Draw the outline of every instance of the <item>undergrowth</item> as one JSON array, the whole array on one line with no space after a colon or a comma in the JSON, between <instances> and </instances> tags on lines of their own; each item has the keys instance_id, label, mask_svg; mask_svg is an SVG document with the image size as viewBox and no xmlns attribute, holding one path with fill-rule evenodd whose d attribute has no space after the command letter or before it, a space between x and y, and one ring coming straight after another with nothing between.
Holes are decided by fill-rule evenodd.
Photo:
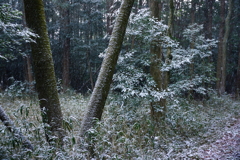
<instances>
[{"instance_id":1,"label":"undergrowth","mask_svg":"<svg viewBox=\"0 0 240 160\"><path fill-rule=\"evenodd\" d=\"M144 99L142 101L128 100L121 99L120 96L112 94L109 97L107 105L105 107L103 118L91 132L91 140L94 146L95 159L177 159L181 158L194 159L201 159L202 153L197 150L200 146L209 144L220 137L225 126L231 121L240 117L240 102L233 100L226 95L220 98L214 95L207 101L188 101L185 99L178 99L177 103L170 101L168 105L168 111L164 122L155 122L151 119L149 105ZM60 98L64 119L64 127L67 133L64 147L61 149L51 146L46 142L44 134L43 125L41 121L40 111L37 100L34 96L30 97L24 97L10 98L7 95L1 94L0 99L0 104L14 122L16 127L31 141L35 148L34 151L24 149L21 145L8 131L2 123L0 125L0 159L81 159L88 159L88 153L84 146L87 144L79 138L80 127L89 98L75 93L69 94L61 94Z\"/></svg>"}]
</instances>

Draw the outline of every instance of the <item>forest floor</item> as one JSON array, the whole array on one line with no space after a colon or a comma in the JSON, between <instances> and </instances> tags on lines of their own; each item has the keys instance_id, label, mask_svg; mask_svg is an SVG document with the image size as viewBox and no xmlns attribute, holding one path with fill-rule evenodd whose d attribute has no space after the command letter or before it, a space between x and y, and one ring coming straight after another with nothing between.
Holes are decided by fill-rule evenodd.
<instances>
[{"instance_id":1,"label":"forest floor","mask_svg":"<svg viewBox=\"0 0 240 160\"><path fill-rule=\"evenodd\" d=\"M169 106L168 115L164 123L156 127L151 119L149 107L143 100L138 103L134 103L133 99L125 102L110 96L109 101L105 107L102 120L93 131L96 152L99 156L95 159L125 159L148 160L163 160L167 159L176 160L182 159L193 160L197 159L210 160L240 160L240 101L231 98L227 95L220 98L216 96L212 96L212 98L206 102L196 101L189 103L182 101L177 105ZM67 132L65 150L54 153L54 149L44 140L44 133L38 101L34 98L13 98L11 94L9 96L5 95L0 96L0 104L19 129L26 135L37 149L30 154L16 144L15 140L2 124L0 124L0 159L61 159L86 159L87 152L81 149L76 142L78 138L81 124L89 98L79 94L60 95L60 99Z\"/></svg>"},{"instance_id":2,"label":"forest floor","mask_svg":"<svg viewBox=\"0 0 240 160\"><path fill-rule=\"evenodd\" d=\"M202 154L200 154L204 156L202 158L207 160L208 159L212 159L225 160L229 159L240 160L240 118L236 119L237 118L233 118L227 125L223 130L224 131L218 131L223 133L219 133L221 138L218 139L207 145L203 145L199 150Z\"/></svg>"}]
</instances>

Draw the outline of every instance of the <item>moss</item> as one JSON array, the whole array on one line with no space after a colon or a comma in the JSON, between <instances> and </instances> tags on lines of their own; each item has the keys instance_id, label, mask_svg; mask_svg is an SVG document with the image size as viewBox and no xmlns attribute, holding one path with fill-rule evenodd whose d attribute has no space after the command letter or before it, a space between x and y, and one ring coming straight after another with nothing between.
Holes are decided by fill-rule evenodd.
<instances>
[{"instance_id":1,"label":"moss","mask_svg":"<svg viewBox=\"0 0 240 160\"><path fill-rule=\"evenodd\" d=\"M43 122L49 124L50 128L46 128L46 136L48 140L50 136L57 136L61 142L61 140L63 138L62 129L62 114L58 95L55 75L50 44L47 32L47 28L45 18L44 8L42 0L24 0L26 20L28 27L33 30L34 33L38 34L39 38L36 38L36 43L31 43L32 54L33 62L33 66L36 82L36 87L40 103L40 107L42 111Z\"/></svg>"},{"instance_id":2,"label":"moss","mask_svg":"<svg viewBox=\"0 0 240 160\"><path fill-rule=\"evenodd\" d=\"M113 31L108 47L106 51L106 56L103 61L99 75L92 95L90 101L88 105L88 110L83 123L82 125L82 129L81 133L83 136L87 130L93 126L94 126L95 119L100 120L102 115L104 106L107 98L115 68L122 45L125 33L125 32L130 14L134 1L135 0L126 0L124 1L123 1L119 11L119 13L114 26Z\"/></svg>"}]
</instances>

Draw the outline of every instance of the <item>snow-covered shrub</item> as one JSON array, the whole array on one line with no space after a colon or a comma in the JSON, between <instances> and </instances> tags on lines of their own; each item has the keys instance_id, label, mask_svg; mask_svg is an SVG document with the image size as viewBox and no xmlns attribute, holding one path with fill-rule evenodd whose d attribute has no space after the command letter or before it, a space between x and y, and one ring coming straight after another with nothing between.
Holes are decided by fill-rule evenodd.
<instances>
[{"instance_id":1,"label":"snow-covered shrub","mask_svg":"<svg viewBox=\"0 0 240 160\"><path fill-rule=\"evenodd\" d=\"M15 59L16 55L13 54L14 52L22 54L24 57L24 54L18 46L19 46L25 42L34 42L33 38L37 37L39 37L22 24L22 14L19 10L13 9L10 5L6 3L1 3L3 4L0 4L0 51L0 58L8 60L11 59Z\"/></svg>"},{"instance_id":2,"label":"snow-covered shrub","mask_svg":"<svg viewBox=\"0 0 240 160\"><path fill-rule=\"evenodd\" d=\"M182 43L174 40L167 36L167 32L168 26L161 21L151 18L149 10L145 9L141 9L138 14L132 14L129 22L129 26L126 33L126 42L128 42L124 48L119 58L117 72L114 76L114 81L113 90L121 92L121 96L125 98L137 98L141 99L145 98L149 101L154 101L163 98L176 98L192 90L192 93L204 95L209 91L214 79L214 73L213 66L211 63L212 48L216 46L216 41L207 39L205 39L201 32L203 28L202 25L193 24L186 28L183 33L184 40L184 45L179 45ZM159 91L155 91L155 83L150 74L150 60L151 56L150 51L150 45L154 43L156 45L161 46L163 58L159 64L159 69L163 72L170 71L170 83L167 90ZM166 53L169 46L171 49L172 59L170 64L165 64Z\"/></svg>"}]
</instances>

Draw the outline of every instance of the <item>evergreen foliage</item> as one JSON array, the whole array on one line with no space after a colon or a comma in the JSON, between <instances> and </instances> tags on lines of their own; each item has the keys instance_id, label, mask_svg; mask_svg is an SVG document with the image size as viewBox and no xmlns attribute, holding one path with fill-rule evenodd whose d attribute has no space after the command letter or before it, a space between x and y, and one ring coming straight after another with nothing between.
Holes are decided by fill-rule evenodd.
<instances>
[{"instance_id":1,"label":"evergreen foliage","mask_svg":"<svg viewBox=\"0 0 240 160\"><path fill-rule=\"evenodd\" d=\"M31 38L38 36L36 34L32 33L29 29L25 27L20 23L21 21L22 12L12 8L9 4L5 3L0 5L0 58L2 58L6 60L11 59L16 59L17 55L17 54L21 54L24 56L23 52L19 46L23 44L25 42L33 42L35 41Z\"/></svg>"},{"instance_id":2,"label":"evergreen foliage","mask_svg":"<svg viewBox=\"0 0 240 160\"><path fill-rule=\"evenodd\" d=\"M84 117L95 114L90 107L88 113L85 112L90 103L96 104L99 102L89 101L89 95L93 90L100 68L103 59L106 55L106 50L119 10L122 0L37 0L44 3L48 35L52 46L43 47L42 51L52 51L57 82L57 90L53 91L60 94L60 103L47 101L53 104L61 105L62 115L62 126L66 134L60 147L49 144L45 138L46 128L50 127L40 115L46 112L41 112L34 88L36 84L33 79L29 78L31 72L32 59L29 55L30 51L28 43L36 44L35 40L41 38L24 26L23 5L22 0L1 0L0 5L0 109L1 115L9 115L8 121L12 121L16 127L16 132L26 136L33 146L33 150L25 148L18 135L9 134L9 128L0 123L0 159L92 159L124 159L239 159L239 132L240 104L239 100L240 82L240 34L239 30L240 22L240 1L233 1L232 16L228 16L229 0L208 0L204 1L196 0L175 0L173 6L170 7L169 1L150 0L134 0L133 12L130 17L121 52L114 72L112 89L103 110L103 104L97 114L98 119L89 119L94 121L93 126L86 131L88 136L84 139L80 134L84 129ZM223 43L218 43L223 39L218 31L224 31L224 21L227 16L229 21L230 31L229 37L225 44L226 54L226 93L219 98L216 94L216 76L218 56ZM151 53L151 44L161 48L162 58L156 63L163 80L167 79L165 73L170 73L170 79L165 90L158 90L151 74L151 64L154 59ZM152 103L162 99L167 101L167 109L164 120L156 122L151 116ZM69 86L64 94L63 76L64 72L63 64L68 61L69 81ZM159 19L151 18L149 2L157 2L159 10L156 12ZM171 7L174 8L172 35L168 34L168 26ZM69 62L65 56L66 40L69 51ZM45 74L47 69L39 72L34 71L33 74ZM54 84L47 87L37 87L43 89L48 89L56 86ZM155 110L161 112L162 108L157 106ZM52 114L56 115L56 110L53 106ZM171 57L167 56L170 47ZM37 60L46 58L40 55ZM92 153L88 152L90 143ZM52 92L43 92L45 96ZM47 76L42 79L46 80L51 76ZM169 57L171 63L166 63ZM98 103L105 104L105 100ZM39 20L39 16L33 20ZM38 24L37 29L42 28ZM24 0L30 2L34 0ZM112 83L108 79L108 84Z\"/></svg>"},{"instance_id":3,"label":"evergreen foliage","mask_svg":"<svg viewBox=\"0 0 240 160\"><path fill-rule=\"evenodd\" d=\"M187 93L192 90L196 93L206 95L211 88L210 86L214 83L214 69L209 59L212 55L212 49L217 46L215 40L206 39L201 33L203 26L201 25L194 24L185 29L182 36L185 42L185 46L181 46L180 43L167 36L167 31L168 27L161 22L156 21L150 17L149 11L147 9L143 9L136 14L132 14L128 30L126 34L127 40L131 42L134 38L134 47L128 51L123 51L118 63L118 71L114 76L115 85L114 85L113 89L122 92L121 96L126 98L135 97L148 99L151 103L152 100L160 100L160 98L166 98L175 99L185 93ZM165 57L168 46L172 48L172 59L171 64L166 64L163 59L159 68L161 71L171 71L171 81L167 90L160 92L153 90L155 84L149 73L150 59L150 55L149 51L151 41L162 47ZM193 75L190 75L190 64L194 64L194 70ZM191 43L195 44L195 48L190 48Z\"/></svg>"}]
</instances>

